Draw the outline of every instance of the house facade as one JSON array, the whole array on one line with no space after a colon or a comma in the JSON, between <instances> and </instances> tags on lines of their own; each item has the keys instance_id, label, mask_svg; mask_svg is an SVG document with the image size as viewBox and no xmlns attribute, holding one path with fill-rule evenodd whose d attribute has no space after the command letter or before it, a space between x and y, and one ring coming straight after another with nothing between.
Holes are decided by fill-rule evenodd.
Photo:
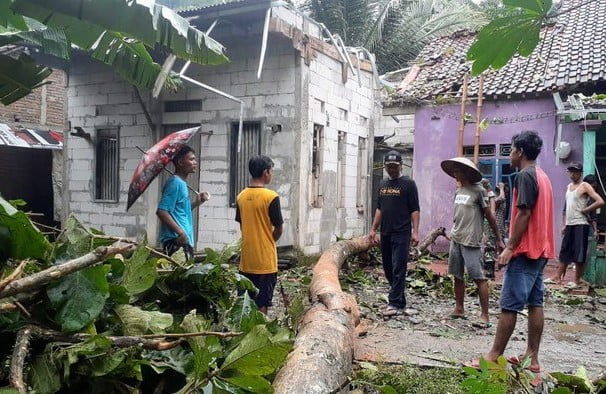
<instances>
[{"instance_id":1,"label":"house facade","mask_svg":"<svg viewBox=\"0 0 606 394\"><path fill-rule=\"evenodd\" d=\"M235 97L244 103L242 134L237 131L241 105L234 101L188 82L177 93L163 92L156 101L149 92L137 91L109 69L84 58L75 59L69 71L69 119L72 128L79 127L83 132L78 136L70 136L66 142L69 210L84 223L116 236L140 236L145 233L152 244L156 243L159 224L155 212L165 175L159 177L126 213L126 197L130 180L144 150L166 134L186 127L201 126L200 132L190 144L199 152L199 171L190 181L195 189L209 192L212 198L197 210L196 248L221 247L238 239L240 234L235 218L235 197L248 182L247 161L254 154L266 154L275 161L274 177L270 185L280 196L285 226L279 245L293 247L305 253L319 253L337 238L365 234L370 220L370 179L372 158L376 84L370 62L352 54L347 63L340 49L325 41L321 27L293 9L257 0L209 7L182 13L203 31L212 27L211 35L226 47L230 63L219 66L189 66L188 77ZM258 79L265 16L269 14L267 46Z\"/></svg>"},{"instance_id":2,"label":"house facade","mask_svg":"<svg viewBox=\"0 0 606 394\"><path fill-rule=\"evenodd\" d=\"M606 56L603 51L606 37L591 34L594 28L603 24L595 15L606 15L606 0L600 0L586 5L577 0L562 1L563 8L579 6L544 29L545 43L538 46L528 58L516 57L500 70L487 72L483 76L483 103L479 120L476 115L479 90L479 77L469 78L465 114L463 150L465 156L473 157L477 122L481 122L478 166L485 177L491 180L494 186L501 181L511 187L517 169L510 167L509 156L512 136L524 130L536 130L543 139L543 149L537 161L550 178L554 193L556 246L559 247L566 185L570 182L565 166L572 161L586 162L586 174L595 172L595 154L589 156L584 146L596 146L596 130L601 127L601 119L589 124L583 116L570 117L564 114L560 100L569 101L578 93L589 95L605 92L605 78ZM400 85L397 92L385 101L384 114L415 114L413 171L419 190L421 213L421 234L426 234L434 228L442 226L450 228L452 224L455 182L440 169L440 161L457 156L463 89L463 77L470 74L470 63L466 61L466 53L475 38L474 34L463 32L437 40L423 50ZM443 240L436 243L436 250L447 250L447 241ZM598 160L598 171L603 174L606 168L601 168Z\"/></svg>"}]
</instances>

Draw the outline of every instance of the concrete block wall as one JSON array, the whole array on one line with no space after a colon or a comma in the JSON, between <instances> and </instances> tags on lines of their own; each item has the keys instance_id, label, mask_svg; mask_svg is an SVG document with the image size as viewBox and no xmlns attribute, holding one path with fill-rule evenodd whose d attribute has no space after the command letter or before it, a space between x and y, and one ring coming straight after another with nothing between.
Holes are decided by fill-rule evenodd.
<instances>
[{"instance_id":1,"label":"concrete block wall","mask_svg":"<svg viewBox=\"0 0 606 394\"><path fill-rule=\"evenodd\" d=\"M317 53L316 57L312 60L304 77L309 86L307 96L302 99L308 101L308 116L310 120L303 132L308 136L307 143L303 143L301 176L302 184L309 185L312 181L311 171L313 130L314 124L323 126L323 145L324 149L320 187L322 198L322 207L312 207L313 195L310 187L305 188L305 197L301 199L301 216L307 218L302 236L304 253L317 253L326 249L338 237L350 237L362 235L366 232L370 216L370 206L357 207L358 188L365 188L358 177L358 166L367 163L358 163L359 136L365 138L367 154L372 148L372 141L374 122L374 115L377 111L372 73L362 70L358 83L358 76L353 76L349 69L347 83L342 83L342 63L322 53ZM338 131L344 132L345 153L344 182L337 182L337 168L340 164L338 157ZM363 173L366 178L366 188L370 188L370 172L365 164ZM342 193L343 197L340 201L337 197ZM340 193L336 187L343 187ZM306 161L310 164L305 168Z\"/></svg>"},{"instance_id":2,"label":"concrete block wall","mask_svg":"<svg viewBox=\"0 0 606 394\"><path fill-rule=\"evenodd\" d=\"M262 130L262 153L271 157L275 163L273 181L268 187L277 191L280 196L282 211L285 222L284 232L279 242L280 245L294 245L294 236L296 225L292 220L293 195L298 177L294 160L297 149L296 141L300 130L295 127L295 66L296 54L290 40L271 34L261 77L257 80L257 72L260 50L260 36L231 42L228 38L218 38L227 48L231 63L219 66L191 66L185 75L244 100L244 121L260 121ZM162 94L162 100L202 100L202 111L162 113L163 124L201 123L204 131L213 130L213 135L201 135L200 180L200 190L211 192L212 198L199 209L199 217L197 249L206 247L219 248L240 238L239 224L235 221L235 208L229 206L229 187L231 124L239 119L240 107L238 103L185 81L185 88L174 94ZM267 127L276 124L282 125L281 132L273 133Z\"/></svg>"},{"instance_id":3,"label":"concrete block wall","mask_svg":"<svg viewBox=\"0 0 606 394\"><path fill-rule=\"evenodd\" d=\"M392 115L399 121L396 121L391 115L381 115L376 117L375 132L375 137L383 136L387 137L395 133L395 135L386 140L385 143L390 146L399 145L405 145L414 144L414 114L409 114L405 115Z\"/></svg>"},{"instance_id":4,"label":"concrete block wall","mask_svg":"<svg viewBox=\"0 0 606 394\"><path fill-rule=\"evenodd\" d=\"M73 213L84 225L93 227L113 236L139 237L146 233L150 242L154 244L156 236L156 219L148 213L156 204L158 189L155 181L127 213L126 208L128 189L133 172L141 158L141 154L135 146L149 147L156 139L146 121L143 110L136 98L132 85L124 81L108 67L88 59L78 58L73 62L69 73L68 86L68 118L72 128L77 126L81 127L92 136L92 141L70 135L66 135L66 199L67 207L66 214ZM118 203L108 202L96 202L94 197L95 151L94 143L97 129L119 127L119 199Z\"/></svg>"}]
</instances>

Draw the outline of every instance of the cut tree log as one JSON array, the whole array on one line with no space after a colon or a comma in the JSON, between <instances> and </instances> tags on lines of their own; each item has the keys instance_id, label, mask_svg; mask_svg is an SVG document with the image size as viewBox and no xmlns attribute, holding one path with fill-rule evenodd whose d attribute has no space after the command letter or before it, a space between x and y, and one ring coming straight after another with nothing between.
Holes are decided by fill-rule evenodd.
<instances>
[{"instance_id":1,"label":"cut tree log","mask_svg":"<svg viewBox=\"0 0 606 394\"><path fill-rule=\"evenodd\" d=\"M375 245L366 236L349 240L339 241L324 252L314 267L312 280L309 291L312 305L303 318L292 351L273 382L276 394L289 393L304 393L309 394L338 392L352 371L354 336L354 329L359 322L359 310L354 297L342 291L339 281L339 271L343 263L350 255L364 251Z\"/></svg>"}]
</instances>

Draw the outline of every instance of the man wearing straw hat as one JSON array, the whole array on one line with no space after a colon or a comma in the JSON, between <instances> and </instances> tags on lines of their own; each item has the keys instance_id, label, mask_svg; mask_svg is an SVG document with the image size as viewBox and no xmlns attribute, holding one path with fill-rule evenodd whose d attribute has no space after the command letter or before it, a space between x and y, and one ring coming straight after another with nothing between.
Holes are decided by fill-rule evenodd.
<instances>
[{"instance_id":1,"label":"man wearing straw hat","mask_svg":"<svg viewBox=\"0 0 606 394\"><path fill-rule=\"evenodd\" d=\"M489 294L487 280L483 268L481 246L483 234L483 221L485 217L496 236L496 244L499 251L503 249L504 245L493 213L490 209L486 192L480 183L482 175L473 162L466 158L458 157L441 162L441 167L449 175L455 178L461 184L455 194L454 222L450 237L451 241L449 257L448 273L454 276L455 308L451 315L452 318L465 318L464 302L465 290L464 273L466 268L469 276L477 284L481 311L479 320L473 323L476 328L490 328L488 308Z\"/></svg>"}]
</instances>

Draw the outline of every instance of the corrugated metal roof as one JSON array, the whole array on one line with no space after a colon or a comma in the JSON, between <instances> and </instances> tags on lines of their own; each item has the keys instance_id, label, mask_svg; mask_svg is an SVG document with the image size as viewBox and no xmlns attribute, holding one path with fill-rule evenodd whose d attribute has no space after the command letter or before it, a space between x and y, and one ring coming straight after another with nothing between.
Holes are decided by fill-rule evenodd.
<instances>
[{"instance_id":1,"label":"corrugated metal roof","mask_svg":"<svg viewBox=\"0 0 606 394\"><path fill-rule=\"evenodd\" d=\"M179 11L180 15L185 17L190 16L195 16L211 9L217 9L229 6L244 6L250 4L256 4L265 2L269 4L271 0L204 0L202 5L198 6L193 6L189 8Z\"/></svg>"},{"instance_id":2,"label":"corrugated metal roof","mask_svg":"<svg viewBox=\"0 0 606 394\"><path fill-rule=\"evenodd\" d=\"M484 80L484 96L508 96L546 93L570 86L606 80L606 0L595 0L591 2L584 0L564 0L560 10L576 8L559 16L555 24L545 27L541 35L542 40L531 55L527 58L516 56L503 68L485 73ZM435 40L423 50L414 62L418 67L418 74L401 85L395 94L387 99L386 105L394 105L434 99L439 96L460 97L462 92L461 86L464 75L470 71L471 63L466 60L466 52L475 39L475 33L459 32L447 37ZM471 78L468 91L469 96L477 96L478 88L478 78Z\"/></svg>"},{"instance_id":3,"label":"corrugated metal roof","mask_svg":"<svg viewBox=\"0 0 606 394\"><path fill-rule=\"evenodd\" d=\"M26 148L51 149L63 149L63 134L59 132L48 130L37 130L25 128L11 128L6 124L0 123L0 145L5 145Z\"/></svg>"}]
</instances>

